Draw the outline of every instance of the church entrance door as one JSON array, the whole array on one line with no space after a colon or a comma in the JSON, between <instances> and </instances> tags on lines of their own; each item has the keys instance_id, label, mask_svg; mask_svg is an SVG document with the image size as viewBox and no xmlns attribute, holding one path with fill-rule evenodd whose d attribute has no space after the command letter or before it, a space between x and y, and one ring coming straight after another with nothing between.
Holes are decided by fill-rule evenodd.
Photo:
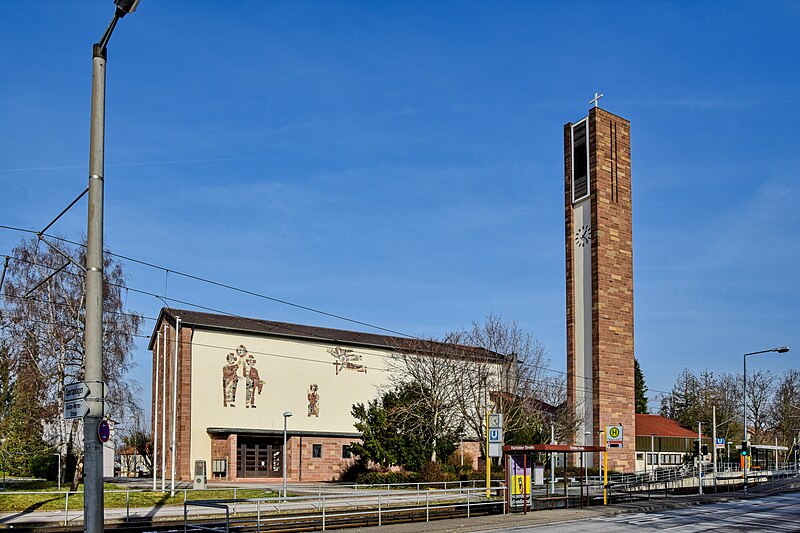
<instances>
[{"instance_id":1,"label":"church entrance door","mask_svg":"<svg viewBox=\"0 0 800 533\"><path fill-rule=\"evenodd\" d=\"M282 443L279 439L243 437L239 436L238 440L237 457L237 478L245 478L282 477Z\"/></svg>"}]
</instances>

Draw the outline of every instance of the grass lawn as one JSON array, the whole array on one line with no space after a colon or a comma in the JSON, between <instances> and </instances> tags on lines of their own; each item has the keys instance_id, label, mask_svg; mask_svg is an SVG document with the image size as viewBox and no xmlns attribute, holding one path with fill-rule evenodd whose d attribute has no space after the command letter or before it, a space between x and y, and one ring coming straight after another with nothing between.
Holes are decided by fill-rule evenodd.
<instances>
[{"instance_id":1,"label":"grass lawn","mask_svg":"<svg viewBox=\"0 0 800 533\"><path fill-rule=\"evenodd\" d=\"M0 512L47 510L64 510L66 497L63 493L57 494L49 494L45 492L57 492L56 482L36 481L13 483L13 491L0 491ZM169 505L181 505L184 500L183 490L176 490L175 497L170 497L168 492L164 493L149 491L131 490L128 494L130 508ZM106 483L104 500L106 508L126 508L126 487ZM233 499L235 490L231 489L187 490L187 500L204 500ZM236 498L262 498L278 496L275 492L256 489L238 488L236 492ZM79 493L70 493L69 498L69 510L83 509L83 485L78 488ZM109 492L118 490L122 492Z\"/></svg>"}]
</instances>

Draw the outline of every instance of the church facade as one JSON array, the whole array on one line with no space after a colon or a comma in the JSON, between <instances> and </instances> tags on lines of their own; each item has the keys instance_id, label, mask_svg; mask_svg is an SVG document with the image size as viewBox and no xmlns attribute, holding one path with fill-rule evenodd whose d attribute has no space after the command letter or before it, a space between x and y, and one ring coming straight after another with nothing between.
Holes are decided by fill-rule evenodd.
<instances>
[{"instance_id":1,"label":"church facade","mask_svg":"<svg viewBox=\"0 0 800 533\"><path fill-rule=\"evenodd\" d=\"M152 407L157 473L170 479L174 448L175 480L191 480L195 461L205 460L209 481L240 481L282 478L285 453L289 481L335 481L354 462L348 447L361 436L354 427L351 406L374 399L390 382L389 358L409 343L409 339L359 332L165 308L161 311L148 348L153 352L153 388ZM286 426L287 447L282 446Z\"/></svg>"}]
</instances>

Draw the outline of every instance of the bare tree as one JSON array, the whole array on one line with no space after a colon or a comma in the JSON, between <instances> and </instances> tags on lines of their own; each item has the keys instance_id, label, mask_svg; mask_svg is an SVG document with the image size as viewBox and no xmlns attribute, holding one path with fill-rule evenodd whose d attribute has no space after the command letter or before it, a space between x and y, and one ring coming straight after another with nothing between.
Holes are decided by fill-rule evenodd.
<instances>
[{"instance_id":1,"label":"bare tree","mask_svg":"<svg viewBox=\"0 0 800 533\"><path fill-rule=\"evenodd\" d=\"M15 376L16 380L40 379L43 385L40 413L46 439L62 453L74 454L79 464L82 446L80 440L82 432L79 421L67 421L62 418L64 385L83 379L85 291L83 272L75 272L75 265L85 264L85 247L71 248L61 242L57 248L46 246L34 238L21 242L13 251L3 290L4 301L3 324L8 335L9 357L19 369L21 361L26 361L29 371ZM134 338L143 322L140 315L124 312L125 280L121 265L106 255L104 262L104 296L103 359L105 380L107 387L107 413L113 417L123 418L136 408L137 384L126 378L127 373L133 365L132 354ZM77 484L80 469L76 469L72 486Z\"/></svg>"},{"instance_id":2,"label":"bare tree","mask_svg":"<svg viewBox=\"0 0 800 533\"><path fill-rule=\"evenodd\" d=\"M789 370L779 381L775 389L775 393L768 410L773 436L777 438L782 445L790 446L794 443L800 429L800 372L796 370Z\"/></svg>"},{"instance_id":3,"label":"bare tree","mask_svg":"<svg viewBox=\"0 0 800 533\"><path fill-rule=\"evenodd\" d=\"M768 370L760 370L748 375L747 384L747 388L744 392L747 398L748 422L753 427L753 434L755 439L762 439L766 437L771 424L768 417L770 404L775 387L774 380L774 375Z\"/></svg>"},{"instance_id":4,"label":"bare tree","mask_svg":"<svg viewBox=\"0 0 800 533\"><path fill-rule=\"evenodd\" d=\"M449 334L442 340L398 340L394 348L395 353L388 363L391 371L390 389L412 386L424 391L410 404L404 406L406 420L438 438L459 433L468 438L476 439L485 454L486 430L486 417L489 412L502 412L504 432L511 438L516 434L542 442L548 440L550 423L557 425L557 432L562 440L573 434L576 422L574 414L565 408L566 386L563 376L548 376L548 359L543 345L513 322L508 322L496 315L490 315L481 323L475 322L470 329ZM434 450L430 460L438 459Z\"/></svg>"},{"instance_id":5,"label":"bare tree","mask_svg":"<svg viewBox=\"0 0 800 533\"><path fill-rule=\"evenodd\" d=\"M554 422L562 439L574 433L576 421L574 414L565 408L553 409L565 405L566 389L564 378L549 375L549 362L544 345L529 332L524 331L516 322L505 321L500 315L489 314L483 322L474 322L469 330L462 332L459 337L470 350L472 357L462 357L458 379L458 407L466 425L485 449L485 416L489 410L503 413L503 431L509 435L523 431L532 438L541 438L542 428L546 428L549 434L549 424ZM531 427L540 429L531 433Z\"/></svg>"},{"instance_id":6,"label":"bare tree","mask_svg":"<svg viewBox=\"0 0 800 533\"><path fill-rule=\"evenodd\" d=\"M444 341L426 340L405 340L396 342L394 358L389 359L390 383L392 387L399 389L406 385L418 387L421 393L411 403L403 405L401 413L397 413L409 428L416 428L425 433L433 436L431 461L437 461L437 441L444 436L460 433L461 421L456 412L456 384L459 365L458 352L454 347L458 346L457 337L450 335Z\"/></svg>"}]
</instances>

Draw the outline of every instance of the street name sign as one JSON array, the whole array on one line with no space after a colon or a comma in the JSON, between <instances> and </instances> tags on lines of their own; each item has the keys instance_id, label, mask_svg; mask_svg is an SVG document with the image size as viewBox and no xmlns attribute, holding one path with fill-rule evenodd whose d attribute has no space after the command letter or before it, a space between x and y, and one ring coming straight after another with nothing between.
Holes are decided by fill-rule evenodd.
<instances>
[{"instance_id":1,"label":"street name sign","mask_svg":"<svg viewBox=\"0 0 800 533\"><path fill-rule=\"evenodd\" d=\"M85 400L81 399L82 400L69 401L65 401L64 406L64 418L67 420L84 418L89 412L89 405Z\"/></svg>"},{"instance_id":2,"label":"street name sign","mask_svg":"<svg viewBox=\"0 0 800 533\"><path fill-rule=\"evenodd\" d=\"M107 389L102 381L85 381L68 384L64 388L64 417L66 420L75 419L81 419L88 415L94 411L94 416L103 416L103 400L107 393Z\"/></svg>"},{"instance_id":3,"label":"street name sign","mask_svg":"<svg viewBox=\"0 0 800 533\"><path fill-rule=\"evenodd\" d=\"M67 402L86 399L90 393L90 389L88 384L84 382L76 382L64 386L64 401Z\"/></svg>"}]
</instances>

